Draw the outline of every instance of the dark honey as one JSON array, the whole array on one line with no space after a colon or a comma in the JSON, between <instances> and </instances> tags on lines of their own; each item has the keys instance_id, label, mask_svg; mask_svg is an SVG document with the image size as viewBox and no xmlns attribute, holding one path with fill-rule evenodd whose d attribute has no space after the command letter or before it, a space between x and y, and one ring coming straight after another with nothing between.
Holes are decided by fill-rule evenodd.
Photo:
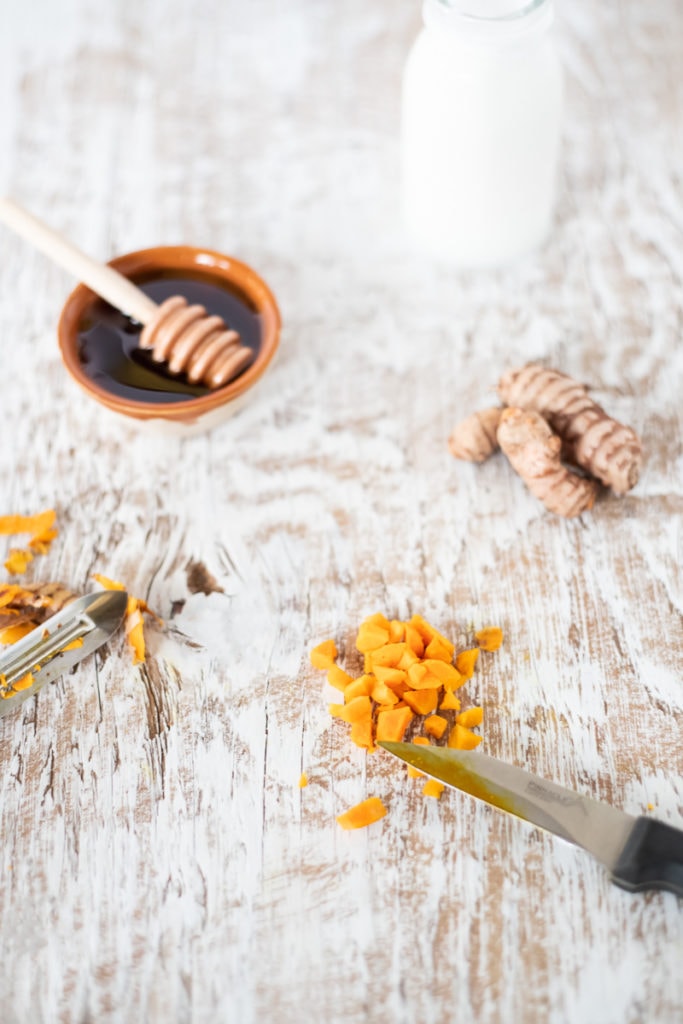
<instances>
[{"instance_id":1,"label":"dark honey","mask_svg":"<svg viewBox=\"0 0 683 1024\"><path fill-rule=\"evenodd\" d=\"M79 325L78 346L79 358L85 373L94 383L111 393L126 399L157 404L175 403L210 394L212 390L202 385L191 385L184 377L171 375L165 365L153 362L150 353L137 347L142 326L98 298L85 311ZM203 273L160 271L156 274L135 279L135 284L158 304L172 295L182 295L190 303L204 306L208 315L219 315L227 326L240 334L242 343L258 353L262 337L261 317L243 293L228 288L223 280Z\"/></svg>"}]
</instances>

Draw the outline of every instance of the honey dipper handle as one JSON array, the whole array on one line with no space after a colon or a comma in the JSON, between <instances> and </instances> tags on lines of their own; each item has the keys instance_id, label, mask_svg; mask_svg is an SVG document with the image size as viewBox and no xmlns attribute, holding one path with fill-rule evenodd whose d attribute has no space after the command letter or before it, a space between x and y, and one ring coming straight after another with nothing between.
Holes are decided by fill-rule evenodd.
<instances>
[{"instance_id":1,"label":"honey dipper handle","mask_svg":"<svg viewBox=\"0 0 683 1024\"><path fill-rule=\"evenodd\" d=\"M155 315L158 305L119 272L94 260L82 252L68 241L10 199L0 197L0 221L31 243L55 263L71 273L97 294L116 308L144 325Z\"/></svg>"}]
</instances>

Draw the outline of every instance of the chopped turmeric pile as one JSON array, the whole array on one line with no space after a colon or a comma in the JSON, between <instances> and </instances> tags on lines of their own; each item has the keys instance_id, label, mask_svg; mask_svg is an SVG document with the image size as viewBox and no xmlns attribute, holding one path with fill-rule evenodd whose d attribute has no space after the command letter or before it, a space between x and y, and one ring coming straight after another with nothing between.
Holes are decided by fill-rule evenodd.
<instances>
[{"instance_id":1,"label":"chopped turmeric pile","mask_svg":"<svg viewBox=\"0 0 683 1024\"><path fill-rule=\"evenodd\" d=\"M426 744L443 741L451 748L469 750L477 746L482 738L472 730L482 724L483 710L479 706L462 711L460 698L455 694L473 675L480 651L495 651L502 645L503 635L499 627L486 627L475 634L476 645L455 653L455 645L417 613L407 621L390 620L380 612L363 620L356 638L356 647L363 657L363 673L354 677L337 664L338 651L334 640L327 640L313 648L309 656L313 667L327 672L328 682L343 694L343 702L329 704L330 715L350 725L350 739L371 754L379 741L402 741L421 726L425 736L413 735L412 742ZM428 796L439 797L444 786L429 779L422 791ZM416 778L422 774L408 768L408 774Z\"/></svg>"},{"instance_id":2,"label":"chopped turmeric pile","mask_svg":"<svg viewBox=\"0 0 683 1024\"><path fill-rule=\"evenodd\" d=\"M136 598L129 594L127 603L125 631L127 640L133 652L133 665L145 662L145 641L143 631L143 613L150 615L162 626L162 621L149 607L143 599ZM127 588L121 583L100 574L94 574L93 578L106 589L123 591Z\"/></svg>"},{"instance_id":3,"label":"chopped turmeric pile","mask_svg":"<svg viewBox=\"0 0 683 1024\"><path fill-rule=\"evenodd\" d=\"M310 652L312 666L326 671L329 683L343 693L343 702L328 705L331 715L349 724L352 741L371 752L375 751L377 741L401 741L417 718L425 718L424 725L429 735L441 740L449 726L449 719L436 712L461 711L460 699L454 695L473 674L480 650L496 650L502 642L502 631L497 628L482 629L475 637L478 645L455 654L455 645L420 615L413 615L409 621L389 620L379 612L361 623L355 645L364 658L364 673L354 678L336 663L337 649L333 640L324 641ZM481 709L471 709L478 713L465 712L457 716L447 738L451 746L468 749L482 740L470 730L481 723Z\"/></svg>"},{"instance_id":4,"label":"chopped turmeric pile","mask_svg":"<svg viewBox=\"0 0 683 1024\"><path fill-rule=\"evenodd\" d=\"M49 509L35 515L30 516L12 515L0 516L0 535L30 534L30 538L27 546L22 548L16 547L9 550L8 557L5 562L5 567L10 574L19 575L24 573L28 565L33 559L35 554L46 554L58 533L54 525L56 515L55 510Z\"/></svg>"}]
</instances>

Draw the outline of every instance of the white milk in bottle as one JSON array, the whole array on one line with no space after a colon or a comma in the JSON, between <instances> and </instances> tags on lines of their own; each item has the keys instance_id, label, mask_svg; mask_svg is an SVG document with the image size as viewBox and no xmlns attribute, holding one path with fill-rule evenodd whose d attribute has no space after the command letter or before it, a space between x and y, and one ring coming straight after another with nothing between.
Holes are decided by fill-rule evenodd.
<instances>
[{"instance_id":1,"label":"white milk in bottle","mask_svg":"<svg viewBox=\"0 0 683 1024\"><path fill-rule=\"evenodd\" d=\"M411 51L404 72L401 145L403 215L409 234L422 253L461 267L483 267L507 263L537 247L549 234L553 216L562 112L562 71L549 30L553 19L553 0L424 0L423 11L424 26Z\"/></svg>"}]
</instances>

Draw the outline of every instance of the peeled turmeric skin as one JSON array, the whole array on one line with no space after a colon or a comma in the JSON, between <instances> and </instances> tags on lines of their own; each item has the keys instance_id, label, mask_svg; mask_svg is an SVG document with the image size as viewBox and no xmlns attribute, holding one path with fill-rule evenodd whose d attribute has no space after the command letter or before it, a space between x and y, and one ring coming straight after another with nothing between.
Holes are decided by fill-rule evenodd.
<instances>
[{"instance_id":1,"label":"peeled turmeric skin","mask_svg":"<svg viewBox=\"0 0 683 1024\"><path fill-rule=\"evenodd\" d=\"M567 517L577 516L593 506L598 486L596 482L572 473L561 462L562 441L553 431L540 413L513 407L503 410L497 436L500 446L514 468L537 498L552 512Z\"/></svg>"},{"instance_id":2,"label":"peeled turmeric skin","mask_svg":"<svg viewBox=\"0 0 683 1024\"><path fill-rule=\"evenodd\" d=\"M77 595L61 583L48 582L24 585L5 583L0 583L0 629L11 626L27 625L31 628L42 623L45 619L59 611L70 601L74 599Z\"/></svg>"},{"instance_id":3,"label":"peeled turmeric skin","mask_svg":"<svg viewBox=\"0 0 683 1024\"><path fill-rule=\"evenodd\" d=\"M642 445L634 430L613 419L589 396L586 387L565 374L534 364L528 364L520 369L508 371L499 381L498 392L503 402L507 405L535 411L545 418L564 443L564 455L609 487L617 494L624 494L635 485L639 477L642 460Z\"/></svg>"},{"instance_id":4,"label":"peeled turmeric skin","mask_svg":"<svg viewBox=\"0 0 683 1024\"><path fill-rule=\"evenodd\" d=\"M453 431L449 439L449 449L452 455L458 459L480 463L484 461L498 449L497 431L503 409L499 407L492 407L476 412L459 423Z\"/></svg>"}]
</instances>

